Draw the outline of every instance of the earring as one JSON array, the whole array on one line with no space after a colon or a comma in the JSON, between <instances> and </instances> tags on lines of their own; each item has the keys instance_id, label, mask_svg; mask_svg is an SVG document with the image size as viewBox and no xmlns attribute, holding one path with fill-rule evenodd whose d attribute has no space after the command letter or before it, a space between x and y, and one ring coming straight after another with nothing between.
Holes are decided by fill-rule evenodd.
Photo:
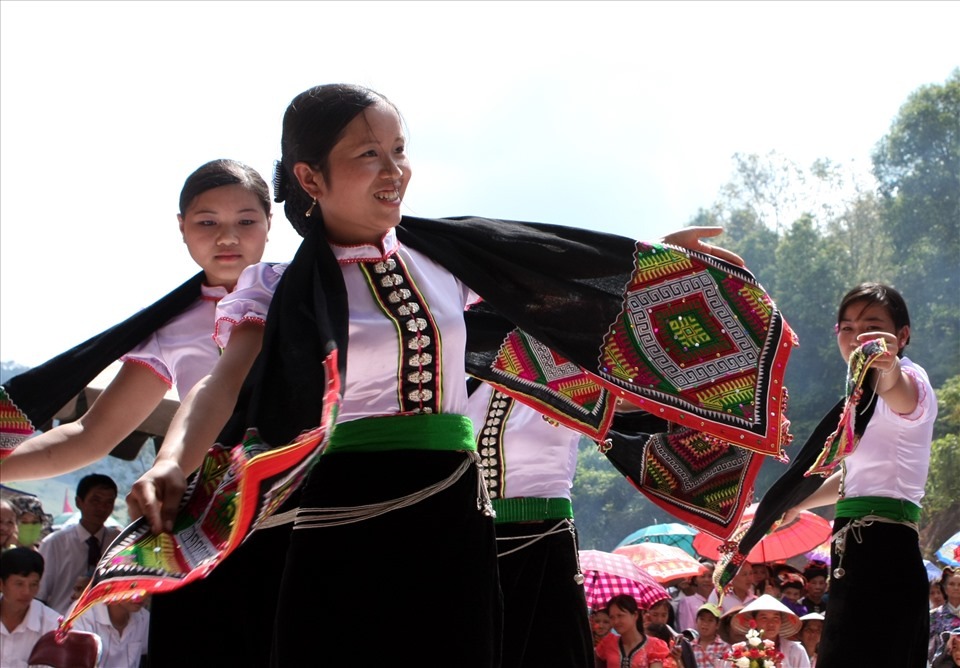
<instances>
[{"instance_id":1,"label":"earring","mask_svg":"<svg viewBox=\"0 0 960 668\"><path fill-rule=\"evenodd\" d=\"M312 203L310 207L306 212L304 216L308 218L311 217L315 207L316 207L318 203L316 198L313 198Z\"/></svg>"}]
</instances>

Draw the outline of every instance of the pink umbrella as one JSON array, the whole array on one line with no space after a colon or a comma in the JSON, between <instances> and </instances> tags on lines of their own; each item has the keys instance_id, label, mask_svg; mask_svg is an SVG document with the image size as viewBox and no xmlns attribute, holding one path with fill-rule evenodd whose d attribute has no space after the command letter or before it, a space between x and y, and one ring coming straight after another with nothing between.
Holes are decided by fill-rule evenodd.
<instances>
[{"instance_id":1,"label":"pink umbrella","mask_svg":"<svg viewBox=\"0 0 960 668\"><path fill-rule=\"evenodd\" d=\"M696 559L679 547L658 543L639 543L615 548L614 553L626 556L641 570L645 572L659 583L666 583L695 576L704 570L704 566Z\"/></svg>"},{"instance_id":2,"label":"pink umbrella","mask_svg":"<svg viewBox=\"0 0 960 668\"><path fill-rule=\"evenodd\" d=\"M649 575L636 567L630 559L621 555L595 550L581 550L579 553L581 570L583 574L585 593L588 607L594 610L604 608L613 596L621 594L630 594L637 602L640 608L647 609L658 600L670 599L669 593Z\"/></svg>"}]
</instances>

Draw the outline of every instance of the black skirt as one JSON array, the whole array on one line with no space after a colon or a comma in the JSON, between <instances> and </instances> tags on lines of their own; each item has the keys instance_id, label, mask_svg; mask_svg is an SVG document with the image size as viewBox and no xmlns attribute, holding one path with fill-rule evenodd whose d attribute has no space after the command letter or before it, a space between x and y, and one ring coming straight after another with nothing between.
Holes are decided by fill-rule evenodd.
<instances>
[{"instance_id":1,"label":"black skirt","mask_svg":"<svg viewBox=\"0 0 960 668\"><path fill-rule=\"evenodd\" d=\"M457 666L487 668L500 665L502 616L493 521L478 506L477 468L471 465L455 484L411 506L348 525L293 530L280 595L276 629L274 665L284 668L317 665L379 666L401 662L422 666ZM445 479L465 461L466 453L411 450L370 453L332 453L323 456L304 485L301 508L328 508L363 505L405 496Z\"/></svg>"},{"instance_id":2,"label":"black skirt","mask_svg":"<svg viewBox=\"0 0 960 668\"><path fill-rule=\"evenodd\" d=\"M578 546L575 533L566 530L546 536L514 552L503 554L554 528L559 520L497 524L500 580L504 605L503 667L510 668L549 666L553 668L592 668L595 664L592 639L583 585L576 582Z\"/></svg>"},{"instance_id":3,"label":"black skirt","mask_svg":"<svg viewBox=\"0 0 960 668\"><path fill-rule=\"evenodd\" d=\"M919 547L918 533L907 525L887 522L875 522L871 525L847 532L844 557L840 563L834 542L831 551L831 571L828 606L817 661L817 668L848 668L852 666L869 666L873 668L925 668L929 635L929 586ZM834 526L835 533L854 520L838 517ZM845 573L839 578L833 575L839 565Z\"/></svg>"}]
</instances>

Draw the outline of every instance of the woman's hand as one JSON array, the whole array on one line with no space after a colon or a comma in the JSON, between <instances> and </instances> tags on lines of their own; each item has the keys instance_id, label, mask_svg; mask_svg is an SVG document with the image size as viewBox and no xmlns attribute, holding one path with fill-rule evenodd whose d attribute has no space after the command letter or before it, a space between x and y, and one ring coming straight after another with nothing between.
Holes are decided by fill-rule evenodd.
<instances>
[{"instance_id":1,"label":"woman's hand","mask_svg":"<svg viewBox=\"0 0 960 668\"><path fill-rule=\"evenodd\" d=\"M785 512L781 521L781 525L786 525L790 523L799 517L802 510L800 507L794 507L789 509Z\"/></svg>"},{"instance_id":2,"label":"woman's hand","mask_svg":"<svg viewBox=\"0 0 960 668\"><path fill-rule=\"evenodd\" d=\"M862 345L867 342L879 339L883 339L886 344L887 350L886 354L880 356L873 362L872 367L885 376L894 371L899 371L900 365L897 355L899 348L899 343L896 334L880 331L874 331L872 332L865 332L857 336L858 343Z\"/></svg>"},{"instance_id":3,"label":"woman's hand","mask_svg":"<svg viewBox=\"0 0 960 668\"><path fill-rule=\"evenodd\" d=\"M706 237L712 237L720 235L723 231L722 227L693 226L682 229L665 236L660 240L664 243L670 244L717 257L723 260L741 267L745 266L744 260L739 255L723 248L704 243L702 239Z\"/></svg>"},{"instance_id":4,"label":"woman's hand","mask_svg":"<svg viewBox=\"0 0 960 668\"><path fill-rule=\"evenodd\" d=\"M160 459L142 476L135 482L126 498L130 519L145 517L154 533L161 533L165 531L172 531L175 516L186 488L186 477L180 467L170 460Z\"/></svg>"}]
</instances>

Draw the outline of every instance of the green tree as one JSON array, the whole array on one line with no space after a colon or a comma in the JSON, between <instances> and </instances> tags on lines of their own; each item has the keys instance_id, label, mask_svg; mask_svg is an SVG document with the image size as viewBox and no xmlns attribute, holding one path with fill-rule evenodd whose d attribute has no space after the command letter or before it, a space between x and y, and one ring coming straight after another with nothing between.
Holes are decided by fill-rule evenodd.
<instances>
[{"instance_id":1,"label":"green tree","mask_svg":"<svg viewBox=\"0 0 960 668\"><path fill-rule=\"evenodd\" d=\"M913 311L922 311L923 318L913 318L914 342L917 359L926 364L936 387L960 367L960 347L956 344L960 333L960 68L952 73L944 84L923 86L910 95L894 120L888 133L878 143L873 155L873 165L884 207L886 228L898 264L895 280Z\"/></svg>"},{"instance_id":2,"label":"green tree","mask_svg":"<svg viewBox=\"0 0 960 668\"><path fill-rule=\"evenodd\" d=\"M595 444L587 439L581 439L577 469L571 496L576 520L580 548L612 551L623 538L637 529L663 521L667 514L660 510L625 479L598 450Z\"/></svg>"},{"instance_id":3,"label":"green tree","mask_svg":"<svg viewBox=\"0 0 960 668\"><path fill-rule=\"evenodd\" d=\"M931 450L930 468L925 489L921 519L921 546L929 559L944 541L960 529L960 459L960 375L951 377L937 392L938 402L938 413Z\"/></svg>"}]
</instances>

